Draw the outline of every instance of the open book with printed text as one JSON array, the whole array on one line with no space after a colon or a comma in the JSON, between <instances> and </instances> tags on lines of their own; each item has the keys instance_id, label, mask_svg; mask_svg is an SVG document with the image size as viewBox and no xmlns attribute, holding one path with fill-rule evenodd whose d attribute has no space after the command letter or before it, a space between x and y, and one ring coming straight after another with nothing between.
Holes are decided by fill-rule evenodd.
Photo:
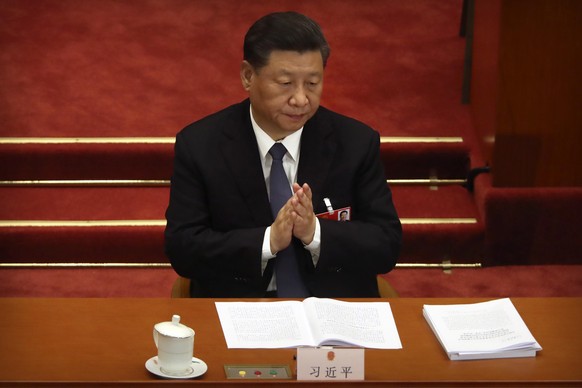
<instances>
[{"instance_id":1,"label":"open book with printed text","mask_svg":"<svg viewBox=\"0 0 582 388\"><path fill-rule=\"evenodd\" d=\"M330 299L312 297L301 301L249 302L215 302L225 338L229 348L286 348L306 346L348 346L384 349L398 349L402 347L390 306L388 302L348 302Z\"/></svg>"},{"instance_id":2,"label":"open book with printed text","mask_svg":"<svg viewBox=\"0 0 582 388\"><path fill-rule=\"evenodd\" d=\"M530 332L525 323L510 300L506 298L486 302L469 304L435 305L424 305L423 314L448 356L452 360L529 357L535 357L537 351L542 349Z\"/></svg>"}]
</instances>

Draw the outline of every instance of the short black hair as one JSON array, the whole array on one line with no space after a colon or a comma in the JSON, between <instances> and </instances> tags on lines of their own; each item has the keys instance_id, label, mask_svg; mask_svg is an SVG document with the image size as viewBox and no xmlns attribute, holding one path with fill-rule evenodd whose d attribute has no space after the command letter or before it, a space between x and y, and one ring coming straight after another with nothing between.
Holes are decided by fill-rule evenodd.
<instances>
[{"instance_id":1,"label":"short black hair","mask_svg":"<svg viewBox=\"0 0 582 388\"><path fill-rule=\"evenodd\" d=\"M271 52L276 50L304 52L317 50L321 52L324 68L330 55L330 48L319 25L313 20L306 16L296 12L278 12L266 15L259 19L249 28L244 40L243 55L243 59L250 63L255 69L259 69L267 65Z\"/></svg>"}]
</instances>

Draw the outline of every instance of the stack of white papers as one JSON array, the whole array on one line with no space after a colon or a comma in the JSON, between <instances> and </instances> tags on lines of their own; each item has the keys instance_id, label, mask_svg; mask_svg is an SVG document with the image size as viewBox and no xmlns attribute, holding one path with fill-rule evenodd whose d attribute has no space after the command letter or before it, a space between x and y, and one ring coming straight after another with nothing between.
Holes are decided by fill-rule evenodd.
<instances>
[{"instance_id":1,"label":"stack of white papers","mask_svg":"<svg viewBox=\"0 0 582 388\"><path fill-rule=\"evenodd\" d=\"M537 351L542 349L530 332L519 314L510 300L507 298L480 303L447 305L424 305L423 314L428 323L451 360L459 360L526 357L535 357Z\"/></svg>"}]
</instances>

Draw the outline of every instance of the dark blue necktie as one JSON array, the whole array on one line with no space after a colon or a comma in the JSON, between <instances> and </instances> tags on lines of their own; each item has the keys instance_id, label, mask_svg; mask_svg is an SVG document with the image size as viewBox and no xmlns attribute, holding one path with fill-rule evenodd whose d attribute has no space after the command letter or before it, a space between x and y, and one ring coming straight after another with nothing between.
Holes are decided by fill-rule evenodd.
<instances>
[{"instance_id":1,"label":"dark blue necktie","mask_svg":"<svg viewBox=\"0 0 582 388\"><path fill-rule=\"evenodd\" d=\"M309 294L302 281L299 272L293 245L292 243L289 247L277 253L275 264L275 268L278 297L307 297ZM270 202L273 216L275 219L279 211L292 195L291 188L283 167L282 159L287 151L284 145L280 143L275 143L269 152L273 158L270 175Z\"/></svg>"}]
</instances>

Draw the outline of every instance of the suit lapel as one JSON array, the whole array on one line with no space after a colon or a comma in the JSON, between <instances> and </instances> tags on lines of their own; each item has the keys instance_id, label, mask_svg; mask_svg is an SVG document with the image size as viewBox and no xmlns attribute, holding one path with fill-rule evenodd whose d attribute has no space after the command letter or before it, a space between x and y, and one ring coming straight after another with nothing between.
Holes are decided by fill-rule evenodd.
<instances>
[{"instance_id":1,"label":"suit lapel","mask_svg":"<svg viewBox=\"0 0 582 388\"><path fill-rule=\"evenodd\" d=\"M223 131L224 137L221 148L221 153L232 172L236 184L249 208L250 213L258 225L269 225L273 220L261 164L258 147L250 121L248 100L240 105L239 114L234 114L231 120L225 124ZM328 123L321 122L317 113L305 126L302 134L300 159L297 178L299 184L307 183L312 187L314 211L322 210L325 180L331 167L336 149L336 145L333 139L332 130Z\"/></svg>"},{"instance_id":2,"label":"suit lapel","mask_svg":"<svg viewBox=\"0 0 582 388\"><path fill-rule=\"evenodd\" d=\"M244 199L248 206L249 210L257 225L269 225L273 221L264 178L257 144L250 121L249 110L249 103L244 103L240 105L243 111L240 116L235 115L234 119L227 123L223 130L224 137L221 148L221 153L232 172L233 178Z\"/></svg>"},{"instance_id":3,"label":"suit lapel","mask_svg":"<svg viewBox=\"0 0 582 388\"><path fill-rule=\"evenodd\" d=\"M323 123L318 120L318 114L306 124L302 134L300 160L298 168L298 184L308 183L312 189L314 210L317 214L319 208L323 205L323 192L326 178L332 165L333 160L336 149L336 145L332 138L332 130L329 124Z\"/></svg>"}]
</instances>

